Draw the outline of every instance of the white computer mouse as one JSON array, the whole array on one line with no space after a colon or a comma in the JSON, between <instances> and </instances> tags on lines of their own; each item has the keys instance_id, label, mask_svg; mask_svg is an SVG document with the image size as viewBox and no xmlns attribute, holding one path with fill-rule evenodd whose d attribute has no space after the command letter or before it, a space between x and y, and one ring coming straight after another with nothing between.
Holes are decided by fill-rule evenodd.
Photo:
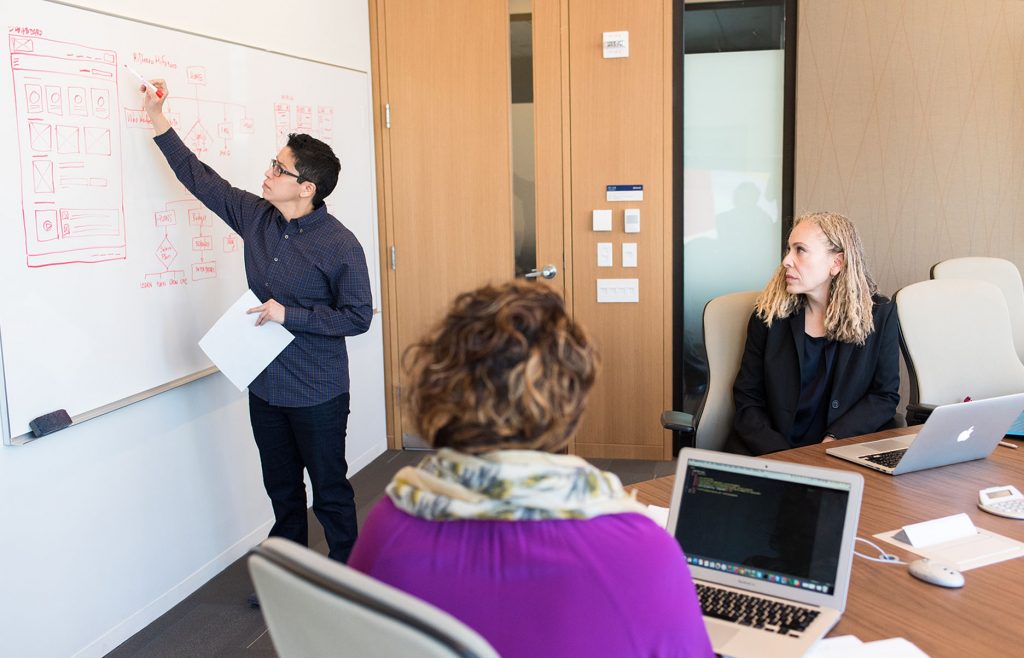
<instances>
[{"instance_id":1,"label":"white computer mouse","mask_svg":"<svg viewBox=\"0 0 1024 658\"><path fill-rule=\"evenodd\" d=\"M909 563L908 568L911 575L923 581L939 586L950 588L956 588L963 587L965 580L963 574L952 566L928 559L920 559Z\"/></svg>"}]
</instances>

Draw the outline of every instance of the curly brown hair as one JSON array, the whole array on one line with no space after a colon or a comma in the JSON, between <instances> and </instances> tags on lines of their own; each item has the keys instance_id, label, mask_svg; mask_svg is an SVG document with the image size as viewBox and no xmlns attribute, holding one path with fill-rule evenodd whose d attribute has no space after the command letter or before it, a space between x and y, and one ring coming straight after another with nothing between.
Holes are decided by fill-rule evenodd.
<instances>
[{"instance_id":1,"label":"curly brown hair","mask_svg":"<svg viewBox=\"0 0 1024 658\"><path fill-rule=\"evenodd\" d=\"M418 433L431 445L476 454L499 449L526 449L556 451L563 447L579 423L598 368L598 356L585 331L568 316L561 296L546 286L513 281L499 286L487 286L458 296L444 319L419 342L409 347L403 358L410 373L411 389L406 401Z\"/></svg>"}]
</instances>

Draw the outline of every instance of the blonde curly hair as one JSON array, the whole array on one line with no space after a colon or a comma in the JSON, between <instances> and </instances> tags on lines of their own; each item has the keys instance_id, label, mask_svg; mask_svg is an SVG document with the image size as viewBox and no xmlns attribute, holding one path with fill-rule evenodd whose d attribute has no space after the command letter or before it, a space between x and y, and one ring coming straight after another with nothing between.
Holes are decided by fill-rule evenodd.
<instances>
[{"instance_id":1,"label":"blonde curly hair","mask_svg":"<svg viewBox=\"0 0 1024 658\"><path fill-rule=\"evenodd\" d=\"M458 296L447 314L431 332L407 350L403 358L412 378L406 401L418 433L431 445L476 454L499 449L526 449L556 451L563 447L579 422L598 369L597 354L586 333L567 314L561 296L546 286L514 281L500 286L487 286Z\"/></svg>"},{"instance_id":2,"label":"blonde curly hair","mask_svg":"<svg viewBox=\"0 0 1024 658\"><path fill-rule=\"evenodd\" d=\"M825 316L826 337L830 340L859 345L863 345L873 330L872 295L877 292L877 287L868 270L862 243L853 223L841 214L828 212L819 212L802 215L794 223L794 229L803 222L811 222L820 228L831 252L844 254L844 264L831 282ZM757 299L755 306L756 316L770 327L774 319L788 317L806 305L804 294L791 294L786 291L786 268L781 264Z\"/></svg>"}]
</instances>

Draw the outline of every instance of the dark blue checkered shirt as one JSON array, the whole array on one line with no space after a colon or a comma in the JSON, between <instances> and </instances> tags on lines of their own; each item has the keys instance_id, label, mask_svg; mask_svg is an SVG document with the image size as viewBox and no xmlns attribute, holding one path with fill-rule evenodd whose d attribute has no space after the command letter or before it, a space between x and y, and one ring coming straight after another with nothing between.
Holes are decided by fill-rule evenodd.
<instances>
[{"instance_id":1,"label":"dark blue checkered shirt","mask_svg":"<svg viewBox=\"0 0 1024 658\"><path fill-rule=\"evenodd\" d=\"M172 129L154 138L178 179L199 200L243 238L246 277L250 288L263 303L272 298L286 307L284 326L296 337L248 387L252 393L276 406L297 407L317 405L349 391L348 361L345 338L367 332L372 318L372 303L365 255L355 235L327 212L323 204L306 216L287 222L274 206L257 195L235 188L198 160Z\"/></svg>"}]
</instances>

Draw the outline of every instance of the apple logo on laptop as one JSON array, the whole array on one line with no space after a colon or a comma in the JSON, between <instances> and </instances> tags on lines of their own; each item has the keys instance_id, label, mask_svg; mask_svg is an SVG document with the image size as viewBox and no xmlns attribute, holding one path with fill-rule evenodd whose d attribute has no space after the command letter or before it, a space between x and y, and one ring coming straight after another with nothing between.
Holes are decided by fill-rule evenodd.
<instances>
[{"instance_id":1,"label":"apple logo on laptop","mask_svg":"<svg viewBox=\"0 0 1024 658\"><path fill-rule=\"evenodd\" d=\"M957 437L957 443L963 442L969 439L974 430L974 426L972 426L960 433Z\"/></svg>"}]
</instances>

